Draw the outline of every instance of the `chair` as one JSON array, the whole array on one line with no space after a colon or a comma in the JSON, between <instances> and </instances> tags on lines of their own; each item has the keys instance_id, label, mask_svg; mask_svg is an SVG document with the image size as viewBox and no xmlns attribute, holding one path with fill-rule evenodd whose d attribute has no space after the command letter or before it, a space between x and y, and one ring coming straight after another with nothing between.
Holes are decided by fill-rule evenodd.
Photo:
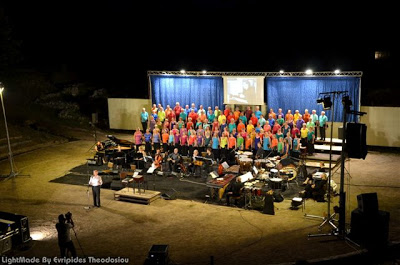
<instances>
[{"instance_id":1,"label":"chair","mask_svg":"<svg viewBox=\"0 0 400 265\"><path fill-rule=\"evenodd\" d=\"M113 171L114 163L110 162L108 162L107 165L107 169L103 170L102 173L109 174Z\"/></svg>"},{"instance_id":2,"label":"chair","mask_svg":"<svg viewBox=\"0 0 400 265\"><path fill-rule=\"evenodd\" d=\"M121 181L125 179L128 175L128 173L123 171L119 173L120 179Z\"/></svg>"},{"instance_id":3,"label":"chair","mask_svg":"<svg viewBox=\"0 0 400 265\"><path fill-rule=\"evenodd\" d=\"M147 181L145 180L143 175L139 175L134 177L133 178L133 193L135 193L135 187L137 184L137 188L140 195L141 193L141 188L143 188L143 193L145 193L146 187L144 186L147 186Z\"/></svg>"}]
</instances>

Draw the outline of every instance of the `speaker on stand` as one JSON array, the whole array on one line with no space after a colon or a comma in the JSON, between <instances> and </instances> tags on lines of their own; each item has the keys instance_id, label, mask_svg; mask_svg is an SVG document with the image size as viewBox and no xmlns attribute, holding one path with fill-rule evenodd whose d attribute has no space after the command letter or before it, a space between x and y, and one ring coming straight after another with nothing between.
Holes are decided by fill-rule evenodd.
<instances>
[{"instance_id":1,"label":"speaker on stand","mask_svg":"<svg viewBox=\"0 0 400 265\"><path fill-rule=\"evenodd\" d=\"M366 132L367 128L365 124L349 122L346 126L346 144L345 148L346 152L347 153L349 158L360 158L365 159L367 153L366 136Z\"/></svg>"}]
</instances>

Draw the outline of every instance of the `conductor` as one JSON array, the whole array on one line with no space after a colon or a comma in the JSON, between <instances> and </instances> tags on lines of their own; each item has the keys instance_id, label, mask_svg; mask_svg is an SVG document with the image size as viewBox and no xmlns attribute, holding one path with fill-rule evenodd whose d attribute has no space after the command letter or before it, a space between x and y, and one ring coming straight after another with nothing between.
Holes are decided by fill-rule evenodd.
<instances>
[{"instance_id":1,"label":"conductor","mask_svg":"<svg viewBox=\"0 0 400 265\"><path fill-rule=\"evenodd\" d=\"M94 170L92 175L89 181L89 185L92 186L93 200L95 208L96 207L100 207L100 190L101 186L103 183L102 179L100 175L98 175L98 170Z\"/></svg>"}]
</instances>

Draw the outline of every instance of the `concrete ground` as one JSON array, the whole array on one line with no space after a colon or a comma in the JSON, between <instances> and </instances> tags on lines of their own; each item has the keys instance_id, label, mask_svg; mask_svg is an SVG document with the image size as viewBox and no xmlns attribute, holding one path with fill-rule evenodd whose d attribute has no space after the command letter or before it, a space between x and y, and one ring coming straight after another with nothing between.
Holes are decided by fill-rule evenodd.
<instances>
[{"instance_id":1,"label":"concrete ground","mask_svg":"<svg viewBox=\"0 0 400 265\"><path fill-rule=\"evenodd\" d=\"M29 177L21 176L0 182L0 211L13 212L28 216L31 234L34 239L28 248L23 250L15 249L8 256L43 257L53 257L59 255L55 225L59 214L71 211L76 226L73 240L78 252L79 256L111 257L128 257L131 264L143 264L150 248L155 244L169 244L169 255L173 264L210 264L210 257L214 256L214 264L272 264L317 259L349 253L360 250L349 242L333 237L320 237L308 239L307 235L319 233L318 226L322 220L312 220L304 217L304 213L322 216L327 214L327 203L318 203L307 199L305 210L290 210L290 200L275 204L275 215L265 215L260 212L177 199L171 201L157 200L150 205L145 205L113 200L114 191L102 189L101 193L102 207L88 210L83 209L93 200L87 197L87 187L54 183L48 181L64 175L73 167L85 163L86 159L93 156L93 152L88 150L94 141L80 140L40 149L14 157L16 165L21 174L29 174ZM390 241L400 241L400 175L398 169L400 162L400 154L370 152L364 160L352 159L346 163L346 189L348 197L347 204L347 222L350 223L350 212L357 207L356 196L361 193L377 192L380 210L389 211L391 215L390 222ZM9 165L7 159L0 162L0 173L5 174L9 173ZM334 176L334 181L339 185L339 170ZM334 197L331 207L338 205L338 197ZM324 232L330 232L330 226L324 226Z\"/></svg>"}]
</instances>

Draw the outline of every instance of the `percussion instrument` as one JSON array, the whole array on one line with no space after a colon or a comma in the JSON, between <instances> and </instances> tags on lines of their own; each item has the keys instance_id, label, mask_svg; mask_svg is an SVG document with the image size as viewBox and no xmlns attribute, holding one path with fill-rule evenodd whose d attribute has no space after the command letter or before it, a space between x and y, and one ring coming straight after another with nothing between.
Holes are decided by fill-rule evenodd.
<instances>
[{"instance_id":1,"label":"percussion instrument","mask_svg":"<svg viewBox=\"0 0 400 265\"><path fill-rule=\"evenodd\" d=\"M236 160L237 164L240 164L240 160L243 159L250 158L246 155L241 154L243 155L238 155L236 156Z\"/></svg>"},{"instance_id":2,"label":"percussion instrument","mask_svg":"<svg viewBox=\"0 0 400 265\"><path fill-rule=\"evenodd\" d=\"M280 178L270 178L271 185L271 189L281 189L282 187L282 179Z\"/></svg>"},{"instance_id":3,"label":"percussion instrument","mask_svg":"<svg viewBox=\"0 0 400 265\"><path fill-rule=\"evenodd\" d=\"M278 170L274 168L270 170L271 176L273 178L279 177L278 176Z\"/></svg>"},{"instance_id":4,"label":"percussion instrument","mask_svg":"<svg viewBox=\"0 0 400 265\"><path fill-rule=\"evenodd\" d=\"M251 158L243 158L239 160L240 168L240 172L250 171L252 167L253 161Z\"/></svg>"},{"instance_id":5,"label":"percussion instrument","mask_svg":"<svg viewBox=\"0 0 400 265\"><path fill-rule=\"evenodd\" d=\"M192 163L196 166L202 166L203 165L203 161L196 160Z\"/></svg>"},{"instance_id":6,"label":"percussion instrument","mask_svg":"<svg viewBox=\"0 0 400 265\"><path fill-rule=\"evenodd\" d=\"M274 168L275 168L276 165L275 164L271 162L267 162L266 167L266 168L270 170Z\"/></svg>"},{"instance_id":7,"label":"percussion instrument","mask_svg":"<svg viewBox=\"0 0 400 265\"><path fill-rule=\"evenodd\" d=\"M253 194L256 196L261 196L262 194L262 189L258 187L254 187L256 188L253 188Z\"/></svg>"},{"instance_id":8,"label":"percussion instrument","mask_svg":"<svg viewBox=\"0 0 400 265\"><path fill-rule=\"evenodd\" d=\"M262 180L268 180L269 178L269 174L267 173L265 174L261 174L261 176L259 178Z\"/></svg>"},{"instance_id":9,"label":"percussion instrument","mask_svg":"<svg viewBox=\"0 0 400 265\"><path fill-rule=\"evenodd\" d=\"M266 168L267 166L268 160L264 159L256 159L258 160L254 160L254 166L259 169L262 168Z\"/></svg>"},{"instance_id":10,"label":"percussion instrument","mask_svg":"<svg viewBox=\"0 0 400 265\"><path fill-rule=\"evenodd\" d=\"M295 197L292 199L291 206L294 208L296 208L302 204L303 200L301 197Z\"/></svg>"},{"instance_id":11,"label":"percussion instrument","mask_svg":"<svg viewBox=\"0 0 400 265\"><path fill-rule=\"evenodd\" d=\"M253 154L253 153L248 151L244 151L243 154L244 155L248 156L252 156Z\"/></svg>"},{"instance_id":12,"label":"percussion instrument","mask_svg":"<svg viewBox=\"0 0 400 265\"><path fill-rule=\"evenodd\" d=\"M300 149L300 154L302 155L306 155L307 154L307 150L306 147L301 146Z\"/></svg>"},{"instance_id":13,"label":"percussion instrument","mask_svg":"<svg viewBox=\"0 0 400 265\"><path fill-rule=\"evenodd\" d=\"M297 174L297 172L295 168L286 168L279 170L281 177L282 175L287 176L288 180L292 180L292 179L296 178Z\"/></svg>"},{"instance_id":14,"label":"percussion instrument","mask_svg":"<svg viewBox=\"0 0 400 265\"><path fill-rule=\"evenodd\" d=\"M329 174L327 173L321 172L317 172L313 174L312 177L314 180L314 181L317 180L321 180L322 178L322 174L324 174L328 177Z\"/></svg>"}]
</instances>

